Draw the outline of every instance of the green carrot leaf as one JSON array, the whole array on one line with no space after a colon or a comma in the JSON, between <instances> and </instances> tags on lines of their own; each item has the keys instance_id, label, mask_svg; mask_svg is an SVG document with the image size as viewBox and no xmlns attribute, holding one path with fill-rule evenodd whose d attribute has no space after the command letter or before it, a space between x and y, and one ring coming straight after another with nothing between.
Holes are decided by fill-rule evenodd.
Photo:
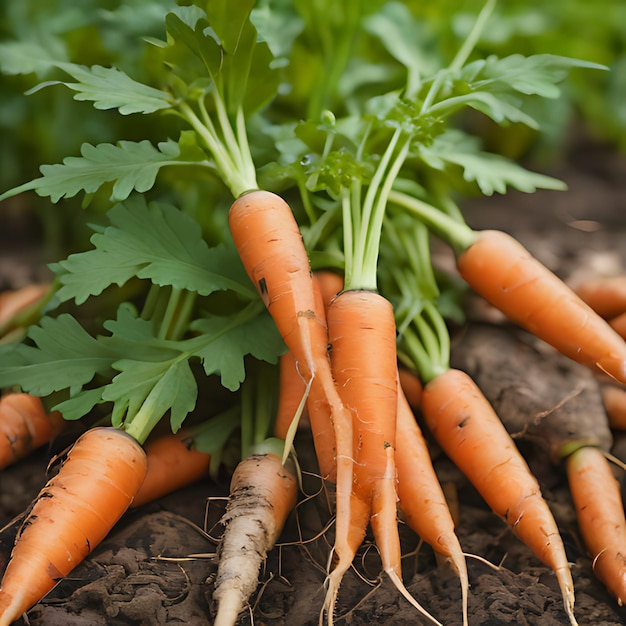
<instances>
[{"instance_id":1,"label":"green carrot leaf","mask_svg":"<svg viewBox=\"0 0 626 626\"><path fill-rule=\"evenodd\" d=\"M107 214L111 225L91 238L94 248L88 251L74 254L52 266L59 276L61 287L57 295L61 301L74 300L80 305L91 296L96 296L112 284L122 285L135 276L162 286L168 285L206 295L218 290L232 289L251 298L254 293L235 249L231 246L221 245L210 248L203 238L199 224L189 216L169 204L155 202L148 204L142 196L132 196L128 200L113 207Z\"/></svg>"},{"instance_id":2,"label":"green carrot leaf","mask_svg":"<svg viewBox=\"0 0 626 626\"><path fill-rule=\"evenodd\" d=\"M24 75L32 73L42 75L52 68L58 60L66 60L67 53L61 39L50 36L44 41L23 40L7 41L0 43L0 72L9 75Z\"/></svg>"},{"instance_id":3,"label":"green carrot leaf","mask_svg":"<svg viewBox=\"0 0 626 626\"><path fill-rule=\"evenodd\" d=\"M460 73L461 79L467 81L473 90L481 90L493 92L512 90L527 95L538 95L545 98L558 98L561 92L557 84L563 80L572 68L602 69L607 70L605 66L579 59L549 54L541 54L526 56L519 54L513 54L500 59L494 55L470 63L464 67Z\"/></svg>"},{"instance_id":4,"label":"green carrot leaf","mask_svg":"<svg viewBox=\"0 0 626 626\"><path fill-rule=\"evenodd\" d=\"M31 93L49 85L62 84L76 92L74 99L80 101L92 101L95 109L102 110L116 109L123 115L138 113L147 114L172 107L173 101L169 93L149 86L134 80L122 71L114 67L104 67L96 65L91 68L71 63L56 63L55 65L74 78L77 82L54 81L42 83L29 91Z\"/></svg>"},{"instance_id":5,"label":"green carrot leaf","mask_svg":"<svg viewBox=\"0 0 626 626\"><path fill-rule=\"evenodd\" d=\"M106 183L114 182L111 200L116 201L125 200L133 190L141 193L151 189L161 168L170 165L183 165L198 164L197 160L189 161L181 158L180 146L173 140L162 141L155 147L147 139L139 142L121 141L116 144L103 143L94 146L85 142L81 148L81 157L66 157L62 164L42 165L40 169L42 176L8 191L0 196L0 201L23 192L33 190L40 196L49 196L54 204L62 198L72 198L80 192L94 193Z\"/></svg>"},{"instance_id":6,"label":"green carrot leaf","mask_svg":"<svg viewBox=\"0 0 626 626\"><path fill-rule=\"evenodd\" d=\"M194 343L194 353L202 359L205 373L209 375L216 373L220 373L222 385L231 390L236 390L245 378L244 357L249 354L260 360L275 363L278 357L284 350L284 344L273 320L264 308L260 307L258 301L253 303L232 317L222 317L214 316L196 320L191 325L191 329L203 334L190 342Z\"/></svg>"},{"instance_id":7,"label":"green carrot leaf","mask_svg":"<svg viewBox=\"0 0 626 626\"><path fill-rule=\"evenodd\" d=\"M0 368L0 387L6 387L18 385L28 392L38 396L44 397L54 392L69 388L77 390L92 381L96 374L105 375L112 373L112 364L122 355L92 336L71 315L64 313L55 318L49 317L42 318L39 325L31 327L28 332L29 343L25 342L2 350L2 364Z\"/></svg>"},{"instance_id":8,"label":"green carrot leaf","mask_svg":"<svg viewBox=\"0 0 626 626\"><path fill-rule=\"evenodd\" d=\"M562 181L548 176L530 171L502 156L482 151L479 147L479 140L455 129L451 129L436 137L431 145L419 147L419 156L423 161L436 170L446 170L450 165L460 167L465 181L476 183L484 195L490 196L495 192L503 194L511 187L521 191L530 193L540 189L562 190L567 188Z\"/></svg>"}]
</instances>

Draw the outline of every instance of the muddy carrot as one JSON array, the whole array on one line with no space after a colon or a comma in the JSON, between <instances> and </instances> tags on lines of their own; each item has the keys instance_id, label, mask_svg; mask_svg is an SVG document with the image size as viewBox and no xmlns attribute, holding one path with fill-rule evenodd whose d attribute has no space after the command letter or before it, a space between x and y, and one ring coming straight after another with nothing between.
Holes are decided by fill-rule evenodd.
<instances>
[{"instance_id":1,"label":"muddy carrot","mask_svg":"<svg viewBox=\"0 0 626 626\"><path fill-rule=\"evenodd\" d=\"M267 554L274 546L289 514L296 504L298 488L296 478L289 468L283 465L280 457L272 453L251 455L238 464L231 481L229 503L222 519L225 529L218 549L219 565L213 595L218 605L214 626L234 626L240 612L244 609L257 586L259 569Z\"/></svg>"},{"instance_id":2,"label":"muddy carrot","mask_svg":"<svg viewBox=\"0 0 626 626\"><path fill-rule=\"evenodd\" d=\"M8 626L42 598L101 542L130 505L144 479L147 468L146 456L141 446L135 440L119 429L109 428L94 428L85 433L76 441L59 471L46 485L38 495L18 534L11 556L0 585L0 626Z\"/></svg>"}]
</instances>

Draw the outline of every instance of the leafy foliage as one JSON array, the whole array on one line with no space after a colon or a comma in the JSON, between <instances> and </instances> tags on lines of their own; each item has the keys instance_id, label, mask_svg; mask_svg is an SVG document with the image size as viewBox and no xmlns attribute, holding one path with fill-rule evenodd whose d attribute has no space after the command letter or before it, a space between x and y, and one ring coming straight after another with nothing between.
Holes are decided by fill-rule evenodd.
<instances>
[{"instance_id":1,"label":"leafy foliage","mask_svg":"<svg viewBox=\"0 0 626 626\"><path fill-rule=\"evenodd\" d=\"M407 195L395 195L394 212L386 207L396 188L408 190L427 218L415 229L422 239L427 225L456 246L464 237L463 217L451 197L457 193L504 193L508 190L563 189L561 181L526 169L502 155L488 152L467 121L470 108L499 126L540 129L543 121L527 103L563 97L559 84L575 69L599 69L606 59L580 60L557 52L525 53L505 48L524 28L544 32L516 2L509 8L477 5L468 27L465 13L409 2L230 0L179 2L139 0L134 7L104 5L94 0L79 8L67 0L57 0L48 7L29 4L29 11L6 10L9 37L0 44L0 72L20 84L34 102L72 92L61 106L64 111L82 110L84 116L62 136L51 128L42 140L51 145L78 138L79 157L49 151L56 163L40 166L40 176L3 191L0 202L27 191L66 208L74 198L101 211L91 228L91 246L50 264L56 276L56 293L39 325L31 327L25 340L1 346L0 385L18 385L41 396L52 395L69 420L111 406L110 420L142 440L165 414L176 431L196 405L200 376L217 378L229 393L239 390L251 361L274 363L285 347L231 244L226 215L233 197L258 186L257 175L272 189L288 194L314 264L344 268L348 282L362 280L391 290L405 325L434 302L459 317L453 287L442 296L428 257L411 259L396 279L376 264L382 238L381 264L399 249L413 255L400 232L403 218L395 214ZM117 316L81 325L82 310L103 302ZM502 41L495 41L487 22L503 25ZM405 288L413 280L420 293Z\"/></svg>"}]
</instances>

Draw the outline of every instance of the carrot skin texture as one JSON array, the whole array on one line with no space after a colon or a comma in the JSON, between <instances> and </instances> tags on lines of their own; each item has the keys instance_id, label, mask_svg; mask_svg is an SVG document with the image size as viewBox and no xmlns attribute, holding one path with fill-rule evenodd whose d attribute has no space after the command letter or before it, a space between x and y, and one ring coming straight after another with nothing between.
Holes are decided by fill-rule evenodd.
<instances>
[{"instance_id":1,"label":"carrot skin texture","mask_svg":"<svg viewBox=\"0 0 626 626\"><path fill-rule=\"evenodd\" d=\"M610 427L617 430L626 430L626 389L609 382L601 386L602 399Z\"/></svg>"},{"instance_id":2,"label":"carrot skin texture","mask_svg":"<svg viewBox=\"0 0 626 626\"><path fill-rule=\"evenodd\" d=\"M288 351L279 358L279 393L275 424L274 425L274 436L284 440L286 439L288 429L302 399L306 390L306 386L299 373L293 353Z\"/></svg>"},{"instance_id":3,"label":"carrot skin texture","mask_svg":"<svg viewBox=\"0 0 626 626\"><path fill-rule=\"evenodd\" d=\"M590 306L585 303L561 280L532 256L520 243L503 231L479 231L476 241L457 258L457 265L460 275L478 294L502 312L512 321L525 328L573 360L592 368L597 368L620 382L626 382L626 342Z\"/></svg>"},{"instance_id":4,"label":"carrot skin texture","mask_svg":"<svg viewBox=\"0 0 626 626\"><path fill-rule=\"evenodd\" d=\"M472 483L493 511L505 521L520 540L527 545L540 560L554 570L561 588L566 610L573 624L574 589L571 573L562 540L552 513L542 496L539 484L494 410L470 377L460 370L450 369L427 383L422 396L422 412L427 425L446 454Z\"/></svg>"},{"instance_id":5,"label":"carrot skin texture","mask_svg":"<svg viewBox=\"0 0 626 626\"><path fill-rule=\"evenodd\" d=\"M354 417L354 449L357 483L366 489L363 496L366 500L373 481L384 477L388 470L385 450L388 445L395 447L395 428L398 390L395 325L393 308L387 299L373 292L354 290L344 292L332 301L328 311L328 321L332 371L344 404L350 408Z\"/></svg>"},{"instance_id":6,"label":"carrot skin texture","mask_svg":"<svg viewBox=\"0 0 626 626\"><path fill-rule=\"evenodd\" d=\"M280 457L272 454L250 456L239 463L231 479L229 501L222 522L226 527L218 549L219 562L213 595L219 606L213 626L232 626L236 621L240 611L244 609L257 586L259 569L267 554L274 546L289 514L296 505L298 488L295 476L282 465Z\"/></svg>"},{"instance_id":7,"label":"carrot skin texture","mask_svg":"<svg viewBox=\"0 0 626 626\"><path fill-rule=\"evenodd\" d=\"M186 445L183 438L180 434L167 434L147 442L144 446L147 459L147 472L144 480L133 500L130 508L136 508L160 498L179 489L195 482L209 473L210 455L199 451Z\"/></svg>"},{"instance_id":8,"label":"carrot skin texture","mask_svg":"<svg viewBox=\"0 0 626 626\"><path fill-rule=\"evenodd\" d=\"M0 398L0 470L23 458L39 447L49 442L60 433L65 424L62 415L57 411L46 413L40 398L24 393L9 393Z\"/></svg>"},{"instance_id":9,"label":"carrot skin texture","mask_svg":"<svg viewBox=\"0 0 626 626\"><path fill-rule=\"evenodd\" d=\"M101 542L130 505L144 478L147 470L146 456L142 448L135 440L119 429L109 428L94 428L81 435L74 444L58 473L44 487L35 501L19 532L0 587L0 626L7 626L42 598Z\"/></svg>"},{"instance_id":10,"label":"carrot skin texture","mask_svg":"<svg viewBox=\"0 0 626 626\"><path fill-rule=\"evenodd\" d=\"M622 606L626 600L626 521L619 485L603 452L596 447L581 447L566 459L566 466L569 484L577 515L579 526L584 543L592 560L593 571Z\"/></svg>"},{"instance_id":11,"label":"carrot skin texture","mask_svg":"<svg viewBox=\"0 0 626 626\"><path fill-rule=\"evenodd\" d=\"M320 353L312 354L310 346L314 345L326 355L327 331L323 316L316 303L309 261L297 223L290 208L284 200L275 194L263 191L253 191L240 196L232 205L229 212L229 226L242 262L252 282L258 290L282 337L296 359L300 371L307 382L316 369L315 359L320 357Z\"/></svg>"},{"instance_id":12,"label":"carrot skin texture","mask_svg":"<svg viewBox=\"0 0 626 626\"><path fill-rule=\"evenodd\" d=\"M354 479L351 498L353 510L359 514L354 515L351 538L364 537L369 517L385 570L400 575L400 553L396 514L395 426L397 405L397 362L394 312L390 302L375 292L352 290L343 292L332 300L327 312L332 370L342 401L352 412L353 436ZM355 555L360 543L351 545Z\"/></svg>"},{"instance_id":13,"label":"carrot skin texture","mask_svg":"<svg viewBox=\"0 0 626 626\"><path fill-rule=\"evenodd\" d=\"M620 275L618 276L612 276L600 277L588 280L580 284L574 288L575 293L595 311L603 318L608 319L615 317L626 311L626 275Z\"/></svg>"},{"instance_id":14,"label":"carrot skin texture","mask_svg":"<svg viewBox=\"0 0 626 626\"><path fill-rule=\"evenodd\" d=\"M322 475L336 476L336 530L334 550L340 561L350 563L349 537L351 524L350 500L353 462L351 452L352 433L350 413L342 404L332 377L327 351L328 333L321 299L315 292L309 261L297 223L290 208L284 200L271 192L256 190L244 194L234 201L229 211L229 228L243 264L252 282L256 287L288 348L293 354L305 383L311 381L311 392L328 404L328 411L334 429L336 448L335 461L330 470L321 468ZM316 436L316 425L311 411L312 433ZM325 464L325 458L320 460L320 465Z\"/></svg>"},{"instance_id":15,"label":"carrot skin texture","mask_svg":"<svg viewBox=\"0 0 626 626\"><path fill-rule=\"evenodd\" d=\"M408 525L437 552L451 559L461 556L462 564L466 565L454 527L454 523L444 493L432 464L429 450L420 428L415 419L404 393L400 390L398 402L396 461L398 475L398 493L401 509Z\"/></svg>"},{"instance_id":16,"label":"carrot skin texture","mask_svg":"<svg viewBox=\"0 0 626 626\"><path fill-rule=\"evenodd\" d=\"M423 391L423 384L416 374L404 368L399 368L398 374L399 376L399 384L403 392L404 397L408 402L410 408L416 411L419 410L421 403L421 398Z\"/></svg>"},{"instance_id":17,"label":"carrot skin texture","mask_svg":"<svg viewBox=\"0 0 626 626\"><path fill-rule=\"evenodd\" d=\"M609 319L609 324L614 331L621 337L626 340L626 312L624 312Z\"/></svg>"}]
</instances>

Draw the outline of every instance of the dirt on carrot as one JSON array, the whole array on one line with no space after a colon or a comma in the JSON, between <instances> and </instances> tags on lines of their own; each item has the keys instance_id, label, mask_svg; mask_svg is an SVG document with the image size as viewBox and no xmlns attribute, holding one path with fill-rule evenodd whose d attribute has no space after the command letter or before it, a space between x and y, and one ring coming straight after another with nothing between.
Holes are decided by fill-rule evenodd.
<instances>
[{"instance_id":1,"label":"dirt on carrot","mask_svg":"<svg viewBox=\"0 0 626 626\"><path fill-rule=\"evenodd\" d=\"M7 566L0 584L0 625L7 626L43 597L103 540L130 505L146 474L147 466L145 453L140 445L121 430L110 428L94 428L83 434L73 446L59 471L45 486L35 500L20 528Z\"/></svg>"},{"instance_id":2,"label":"dirt on carrot","mask_svg":"<svg viewBox=\"0 0 626 626\"><path fill-rule=\"evenodd\" d=\"M295 506L297 500L298 488L296 477L281 462L280 458L273 454L251 456L241 461L235 470L231 481L229 502L222 520L225 529L218 548L219 563L213 591L213 598L217 603L217 609L213 624L217 626L234 626L240 613L247 605L258 584L259 571L268 553L274 546L288 516Z\"/></svg>"}]
</instances>

